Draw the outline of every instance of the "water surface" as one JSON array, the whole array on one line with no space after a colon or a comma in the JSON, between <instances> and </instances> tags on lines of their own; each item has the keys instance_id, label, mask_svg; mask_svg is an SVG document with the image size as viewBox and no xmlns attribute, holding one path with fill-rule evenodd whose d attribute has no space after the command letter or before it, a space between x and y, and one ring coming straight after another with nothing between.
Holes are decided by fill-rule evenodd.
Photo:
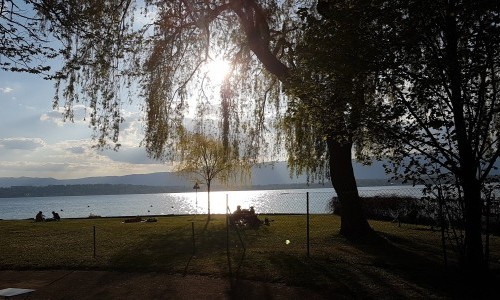
<instances>
[{"instance_id":1,"label":"water surface","mask_svg":"<svg viewBox=\"0 0 500 300\"><path fill-rule=\"evenodd\" d=\"M74 196L44 197L0 198L0 219L21 219L34 218L37 212L42 211L46 217L52 217L51 211L56 211L64 218L77 218L88 217L92 214L103 217L118 216L133 216L193 214L205 214L207 210L208 197L206 192L177 193L143 194ZM264 190L217 192L210 192L211 213L221 214L226 212L226 199L227 199L230 211L234 211L237 205L241 205L243 209L254 206L257 213L305 213L307 206L307 192L309 196L309 209L311 213L327 213L329 200L336 195L333 188L316 189ZM359 189L361 195L370 196L385 194L420 197L421 193L421 187L396 186L384 186L380 187L363 187Z\"/></svg>"}]
</instances>

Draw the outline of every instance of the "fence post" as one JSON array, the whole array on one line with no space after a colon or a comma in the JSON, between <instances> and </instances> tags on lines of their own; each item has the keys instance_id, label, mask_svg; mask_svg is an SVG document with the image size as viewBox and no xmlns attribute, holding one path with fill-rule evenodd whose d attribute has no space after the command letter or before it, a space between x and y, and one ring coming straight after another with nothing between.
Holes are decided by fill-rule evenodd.
<instances>
[{"instance_id":1,"label":"fence post","mask_svg":"<svg viewBox=\"0 0 500 300\"><path fill-rule=\"evenodd\" d=\"M229 233L229 228L230 224L229 219L229 211L230 213L229 207L228 194L226 194L226 209L225 213L226 231L226 252L228 264L229 278L232 279L232 268L230 254L230 247L229 242L230 244Z\"/></svg>"},{"instance_id":2,"label":"fence post","mask_svg":"<svg viewBox=\"0 0 500 300\"><path fill-rule=\"evenodd\" d=\"M195 255L196 251L195 234L194 222L191 222L192 235L192 239L193 253L191 254Z\"/></svg>"},{"instance_id":3,"label":"fence post","mask_svg":"<svg viewBox=\"0 0 500 300\"><path fill-rule=\"evenodd\" d=\"M96 254L96 226L93 226L93 257L95 260Z\"/></svg>"},{"instance_id":4,"label":"fence post","mask_svg":"<svg viewBox=\"0 0 500 300\"><path fill-rule=\"evenodd\" d=\"M439 210L438 210L441 235L441 239L443 255L443 261L445 269L447 269L447 255L446 238L445 231L446 221L444 215L443 201L444 201L441 189L441 187L438 187L438 200Z\"/></svg>"},{"instance_id":5,"label":"fence post","mask_svg":"<svg viewBox=\"0 0 500 300\"><path fill-rule=\"evenodd\" d=\"M306 192L306 230L307 248L307 257L310 257L310 222L309 203L309 192Z\"/></svg>"},{"instance_id":6,"label":"fence post","mask_svg":"<svg viewBox=\"0 0 500 300\"><path fill-rule=\"evenodd\" d=\"M491 197L492 191L490 190L488 195L486 197L486 229L485 227L486 235L484 248L486 264L486 268L489 269L490 261L490 219L491 201Z\"/></svg>"}]
</instances>

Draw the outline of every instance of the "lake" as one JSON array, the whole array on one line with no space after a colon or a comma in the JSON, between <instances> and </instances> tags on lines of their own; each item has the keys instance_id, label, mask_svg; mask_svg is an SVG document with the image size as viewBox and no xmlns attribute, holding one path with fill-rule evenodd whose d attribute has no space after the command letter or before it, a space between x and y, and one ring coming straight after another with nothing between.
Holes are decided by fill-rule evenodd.
<instances>
[{"instance_id":1,"label":"lake","mask_svg":"<svg viewBox=\"0 0 500 300\"><path fill-rule=\"evenodd\" d=\"M38 211L42 211L46 217L52 217L51 211L57 211L62 218L83 218L95 215L103 217L122 216L149 216L191 214L205 214L207 210L207 192L200 192L178 193L145 194L73 196L51 197L0 198L0 219L23 219L34 218ZM226 198L230 211L235 211L237 204L244 208L254 207L257 213L294 213L301 214L306 212L307 193L309 193L310 213L327 213L329 200L336 195L333 188L314 189L264 190L210 192L211 213L221 214L226 212ZM400 186L379 186L375 187L359 187L360 196L394 195L420 197L422 187Z\"/></svg>"}]
</instances>

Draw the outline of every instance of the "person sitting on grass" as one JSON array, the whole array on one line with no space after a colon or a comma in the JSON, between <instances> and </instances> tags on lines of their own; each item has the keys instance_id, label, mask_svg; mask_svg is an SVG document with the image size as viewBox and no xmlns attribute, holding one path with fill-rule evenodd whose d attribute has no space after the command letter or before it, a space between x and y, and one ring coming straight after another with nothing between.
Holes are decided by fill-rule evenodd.
<instances>
[{"instance_id":1,"label":"person sitting on grass","mask_svg":"<svg viewBox=\"0 0 500 300\"><path fill-rule=\"evenodd\" d=\"M60 215L54 211L52 211L53 219L56 221L60 221Z\"/></svg>"},{"instance_id":2,"label":"person sitting on grass","mask_svg":"<svg viewBox=\"0 0 500 300\"><path fill-rule=\"evenodd\" d=\"M35 219L36 222L42 222L46 219L45 218L43 214L42 211L39 211L36 216Z\"/></svg>"}]
</instances>

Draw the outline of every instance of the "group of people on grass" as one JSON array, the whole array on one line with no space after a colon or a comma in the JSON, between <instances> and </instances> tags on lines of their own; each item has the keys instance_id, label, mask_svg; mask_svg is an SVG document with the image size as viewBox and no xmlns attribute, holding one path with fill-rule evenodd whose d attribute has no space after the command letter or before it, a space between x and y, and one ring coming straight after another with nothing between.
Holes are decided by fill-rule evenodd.
<instances>
[{"instance_id":1,"label":"group of people on grass","mask_svg":"<svg viewBox=\"0 0 500 300\"><path fill-rule=\"evenodd\" d=\"M254 207L250 205L250 209L241 209L241 205L238 205L237 208L230 217L230 223L239 226L252 228L256 229L263 224L268 226L270 225L268 217L262 222L256 215Z\"/></svg>"},{"instance_id":2,"label":"group of people on grass","mask_svg":"<svg viewBox=\"0 0 500 300\"><path fill-rule=\"evenodd\" d=\"M57 212L53 211L52 212L53 218L50 218L46 219L42 212L43 211L39 211L36 216L35 218L35 222L53 221L60 221L60 216Z\"/></svg>"}]
</instances>

